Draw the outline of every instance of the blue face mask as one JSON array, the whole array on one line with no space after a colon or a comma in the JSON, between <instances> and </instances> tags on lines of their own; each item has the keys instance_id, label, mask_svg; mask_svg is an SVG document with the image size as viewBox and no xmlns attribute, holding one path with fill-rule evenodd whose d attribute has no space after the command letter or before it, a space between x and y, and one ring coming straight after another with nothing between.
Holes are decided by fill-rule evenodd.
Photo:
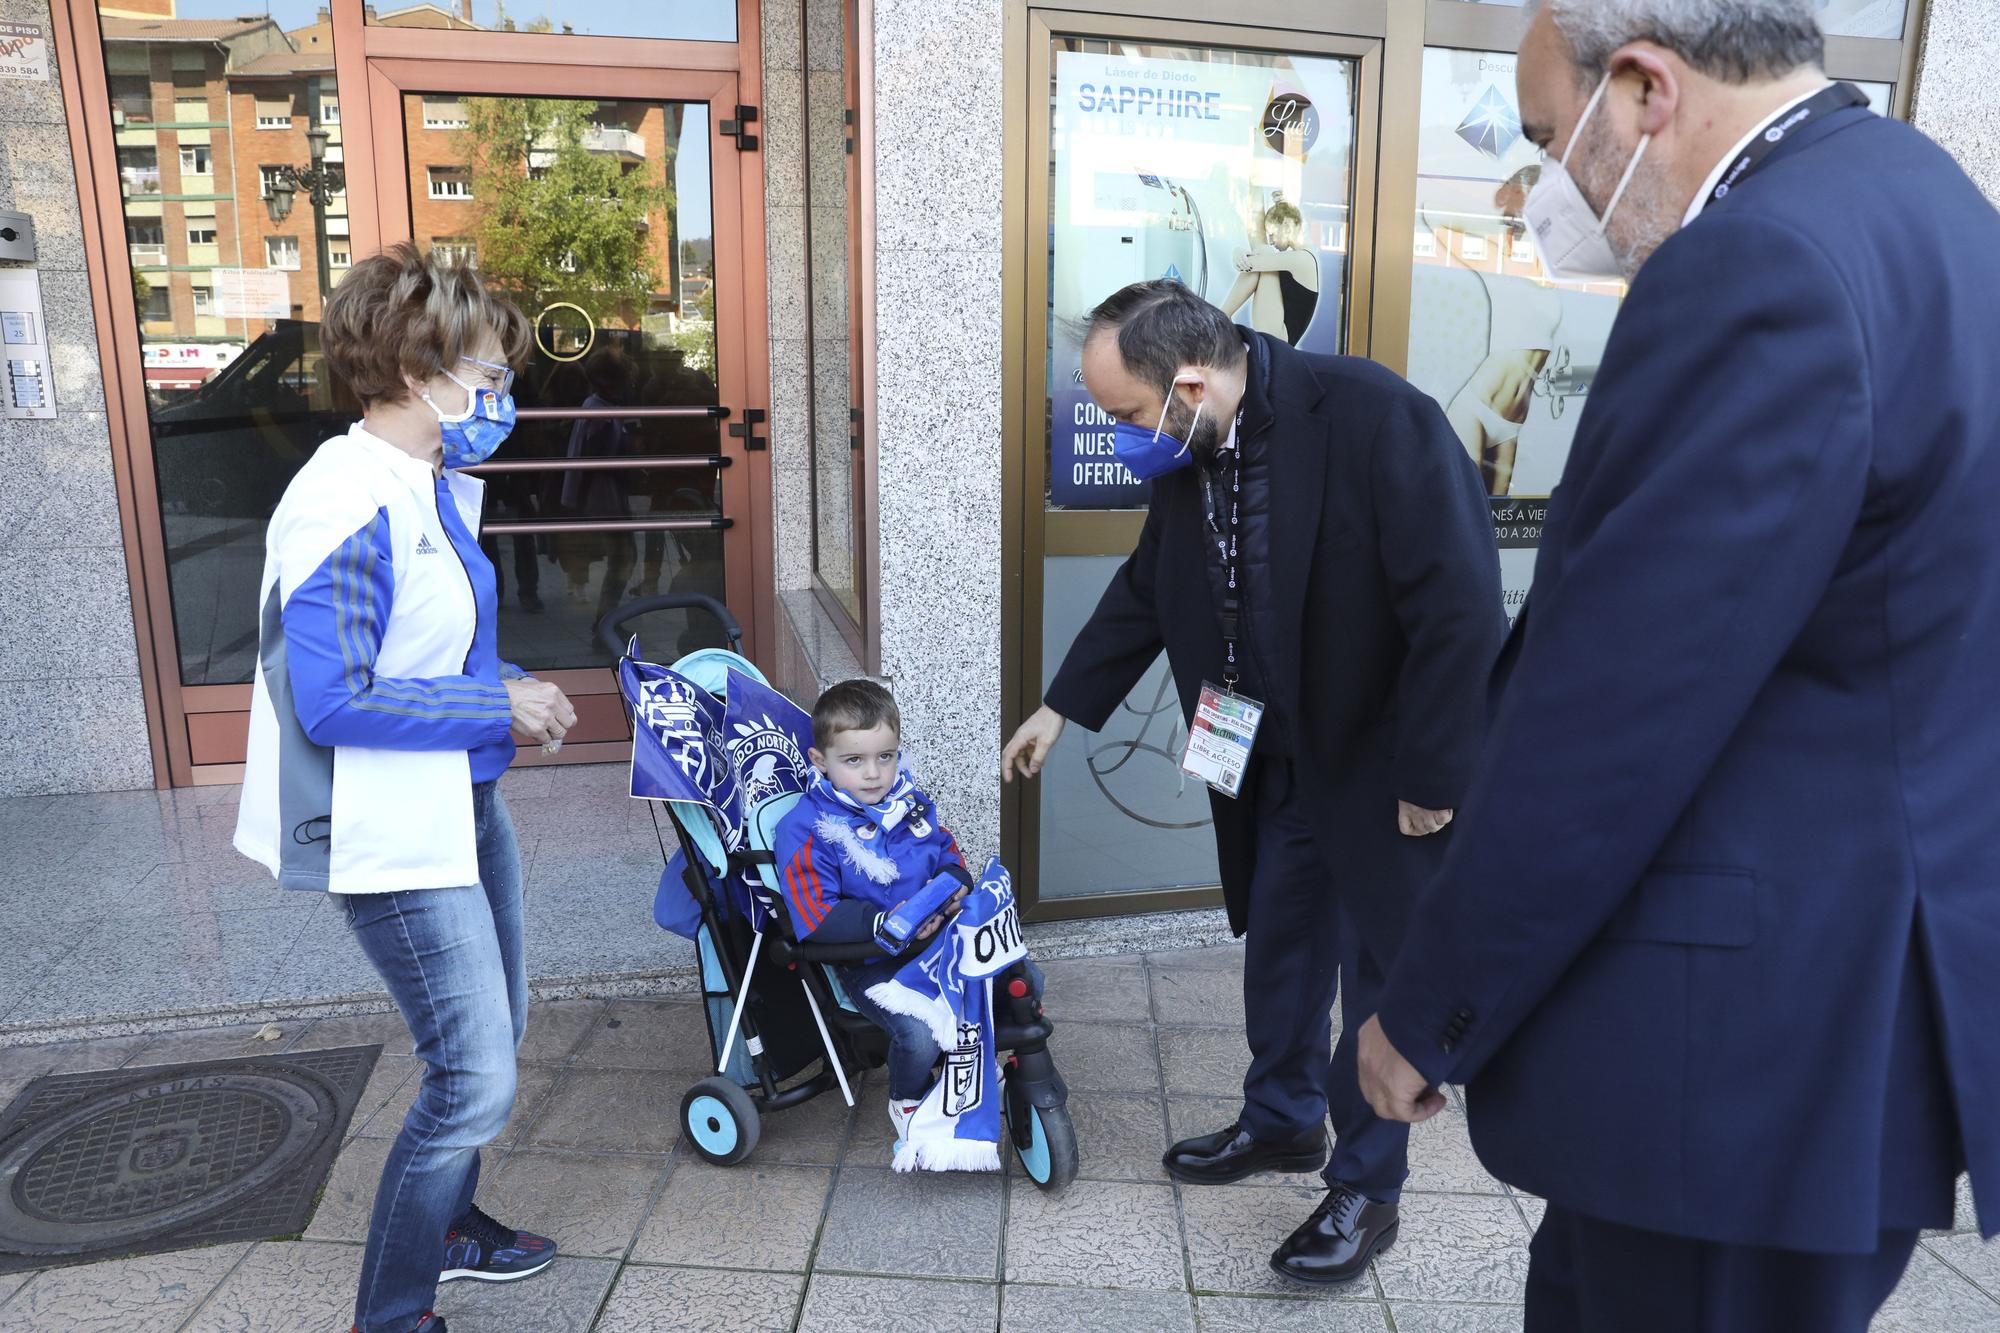
<instances>
[{"instance_id":1,"label":"blue face mask","mask_svg":"<svg viewBox=\"0 0 2000 1333\"><path fill-rule=\"evenodd\" d=\"M1149 433L1143 427L1123 422L1115 422L1113 428L1113 452L1118 461L1142 481L1149 481L1188 465L1193 457L1189 441L1184 441L1164 432L1164 422L1174 400L1171 386L1156 429ZM1189 436L1191 441L1206 400L1198 404L1189 428ZM1175 384L1200 380L1186 381L1176 379Z\"/></svg>"},{"instance_id":2,"label":"blue face mask","mask_svg":"<svg viewBox=\"0 0 2000 1333\"><path fill-rule=\"evenodd\" d=\"M468 393L468 406L461 414L447 415L425 390L420 396L439 416L443 453L443 467L455 469L477 466L490 458L510 434L516 422L516 406L510 392L513 375L511 369L467 357L466 362L494 373L498 380L497 386L468 384L447 370L443 375Z\"/></svg>"}]
</instances>

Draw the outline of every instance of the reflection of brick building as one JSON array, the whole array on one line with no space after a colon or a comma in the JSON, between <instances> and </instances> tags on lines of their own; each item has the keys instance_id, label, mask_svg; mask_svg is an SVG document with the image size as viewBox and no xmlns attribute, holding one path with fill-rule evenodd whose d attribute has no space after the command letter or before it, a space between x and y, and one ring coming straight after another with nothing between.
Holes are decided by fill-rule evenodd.
<instances>
[{"instance_id":1,"label":"reflection of brick building","mask_svg":"<svg viewBox=\"0 0 2000 1333\"><path fill-rule=\"evenodd\" d=\"M101 19L117 140L129 259L135 272L151 387L168 391L193 387L232 352L258 336L271 316L319 317L320 269L311 202L299 195L289 218L275 225L268 215L265 167L310 165L305 133L317 115L329 129L328 160L340 161L337 100L333 96L331 49L300 52L271 19L182 20L171 17L172 0L145 0ZM237 309L242 284L231 280L236 270L281 272L284 299ZM344 195L326 210L332 281L351 262Z\"/></svg>"},{"instance_id":2,"label":"reflection of brick building","mask_svg":"<svg viewBox=\"0 0 2000 1333\"><path fill-rule=\"evenodd\" d=\"M288 50L263 55L230 72L229 85L231 120L243 128L234 136L236 177L242 183L244 266L287 271L293 316L317 321L321 307L320 259L314 207L303 190L295 194L291 211L282 222L272 222L267 205L272 169L286 165L305 170L311 163L307 132L316 122L328 130L327 162L341 162L339 108L334 89L332 51L296 52ZM352 263L345 193L334 196L326 208L328 289Z\"/></svg>"},{"instance_id":3,"label":"reflection of brick building","mask_svg":"<svg viewBox=\"0 0 2000 1333\"><path fill-rule=\"evenodd\" d=\"M117 139L129 258L135 273L150 386L168 392L194 387L280 315L317 321L321 310L321 263L314 208L301 191L283 222L272 222L268 209L270 167L311 165L307 131L317 122L328 130L327 162L338 165L343 158L329 13L322 7L315 24L287 33L269 18L178 19L174 0L123 0L103 6L101 23ZM327 288L336 284L353 260L344 193L325 209ZM369 13L370 22L412 27L472 27L470 20L437 5L422 4ZM248 311L231 306L232 290L257 297ZM283 300L259 272L282 273ZM251 273L248 286L231 280L237 269Z\"/></svg>"},{"instance_id":4,"label":"reflection of brick building","mask_svg":"<svg viewBox=\"0 0 2000 1333\"><path fill-rule=\"evenodd\" d=\"M143 283L139 315L148 340L243 342L243 332L215 314L211 273L214 268L243 266L246 254L244 192L239 188L237 130L227 80L230 65L289 49L282 32L269 19L183 20L108 16L102 20L130 262Z\"/></svg>"},{"instance_id":5,"label":"reflection of brick building","mask_svg":"<svg viewBox=\"0 0 2000 1333\"><path fill-rule=\"evenodd\" d=\"M267 18L176 19L174 0L129 0L101 18L114 109L130 258L141 285L140 315L157 389L186 389L262 332L268 318L320 318L323 288L336 284L353 260L344 193L325 209L325 284L314 208L301 190L284 220L273 223L267 210L274 168L310 166L308 130L318 123L328 131L327 162L342 163L340 116L334 89L332 26L323 7L314 24L287 32ZM405 102L412 216L417 241L447 245L476 260L479 207L472 195L469 113L461 98L412 95ZM596 109L583 146L657 182L671 184L669 148L680 139L680 109L668 104L602 102ZM678 239L668 212L660 209L643 223L658 280L648 311L680 313ZM368 8L369 21L388 26L472 29L468 0Z\"/></svg>"}]
</instances>

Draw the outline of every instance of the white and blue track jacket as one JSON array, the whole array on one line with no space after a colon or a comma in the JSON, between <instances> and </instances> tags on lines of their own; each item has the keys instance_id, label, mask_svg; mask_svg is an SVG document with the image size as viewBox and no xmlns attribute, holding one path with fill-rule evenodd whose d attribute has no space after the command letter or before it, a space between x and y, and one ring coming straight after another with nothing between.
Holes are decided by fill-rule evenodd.
<instances>
[{"instance_id":1,"label":"white and blue track jacket","mask_svg":"<svg viewBox=\"0 0 2000 1333\"><path fill-rule=\"evenodd\" d=\"M495 573L476 540L484 482L433 468L357 426L323 444L290 483L269 526L261 595L260 649L235 847L272 870L284 887L362 893L470 885L478 882L472 784L497 778L514 756L505 679L523 674L498 659Z\"/></svg>"}]
</instances>

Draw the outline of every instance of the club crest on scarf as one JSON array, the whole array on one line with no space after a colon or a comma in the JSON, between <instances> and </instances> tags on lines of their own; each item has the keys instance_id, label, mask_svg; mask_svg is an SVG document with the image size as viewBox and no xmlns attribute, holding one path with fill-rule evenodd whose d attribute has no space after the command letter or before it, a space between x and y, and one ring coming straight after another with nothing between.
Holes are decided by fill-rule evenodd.
<instances>
[{"instance_id":1,"label":"club crest on scarf","mask_svg":"<svg viewBox=\"0 0 2000 1333\"><path fill-rule=\"evenodd\" d=\"M983 1065L982 1028L976 1024L962 1022L959 1026L959 1045L946 1055L942 1104L943 1114L953 1117L960 1116L978 1107L983 1099Z\"/></svg>"},{"instance_id":2,"label":"club crest on scarf","mask_svg":"<svg viewBox=\"0 0 2000 1333\"><path fill-rule=\"evenodd\" d=\"M894 1170L999 1170L1000 1100L993 1096L1002 1076L994 1043L993 978L1026 955L1008 873L997 859L990 860L950 927L934 937L929 947L892 977L868 987L867 997L887 1011L924 1019L945 1056L943 1068L909 1122L892 1164Z\"/></svg>"}]
</instances>

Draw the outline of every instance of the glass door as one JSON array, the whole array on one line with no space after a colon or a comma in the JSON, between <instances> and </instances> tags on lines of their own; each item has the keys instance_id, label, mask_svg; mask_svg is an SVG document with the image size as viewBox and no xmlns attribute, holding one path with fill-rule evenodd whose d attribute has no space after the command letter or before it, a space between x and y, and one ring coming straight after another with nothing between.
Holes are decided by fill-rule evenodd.
<instances>
[{"instance_id":1,"label":"glass door","mask_svg":"<svg viewBox=\"0 0 2000 1333\"><path fill-rule=\"evenodd\" d=\"M128 462L139 581L135 594L150 710L162 720L164 770L184 784L198 771L226 781L242 757L258 639L256 611L266 524L286 484L322 441L344 431L359 407L325 372L317 338L323 303L351 265L354 247L341 102L325 12L308 0L281 0L255 7L215 0L137 6L104 0L68 10L77 40L81 114L73 130L87 147L92 170L83 182L91 261L105 276L97 307L113 435Z\"/></svg>"},{"instance_id":2,"label":"glass door","mask_svg":"<svg viewBox=\"0 0 2000 1333\"><path fill-rule=\"evenodd\" d=\"M760 454L765 386L763 268L761 170L754 120L761 93L759 13L754 0L653 6L558 0L525 17L489 0L397 7L343 0L88 2L69 9L89 180L82 200L95 287L114 447L129 481L142 664L160 768L177 784L233 781L240 775L257 641L255 610L266 523L283 488L322 441L344 432L360 407L327 372L317 341L324 303L358 259L400 239L463 254L534 319L535 349L518 382L523 421L506 450L484 470L491 494L483 537L503 586L502 649L513 660L559 681L577 701L582 724L556 762L619 758L628 739L611 674L590 633L602 610L643 593L698 592L726 601L743 625L751 653L770 624L770 557L751 538L768 525L768 455ZM640 626L648 652L667 658L721 638L702 618L663 613Z\"/></svg>"},{"instance_id":3,"label":"glass door","mask_svg":"<svg viewBox=\"0 0 2000 1333\"><path fill-rule=\"evenodd\" d=\"M1110 424L1084 391L1080 371L1082 325L1091 307L1132 281L1178 280L1244 325L1321 354L1365 350L1370 294L1378 41L1085 16L1049 14L1030 34L1029 237L1046 236L1046 250L1026 256L1029 363L1021 384L1023 525L1020 614L1024 669L1014 692L1017 717L1030 712L1107 584L1137 541L1148 489L1110 457ZM1190 905L1218 882L1208 791L1178 771L1187 733L1164 657L1154 665L1102 732L1069 735L1014 805L1014 854L1041 918Z\"/></svg>"},{"instance_id":4,"label":"glass door","mask_svg":"<svg viewBox=\"0 0 2000 1333\"><path fill-rule=\"evenodd\" d=\"M666 593L698 593L735 607L747 606L749 562L740 555L749 529L737 489L744 438L726 428L745 419L739 308L722 297L742 289L739 237L719 237L717 218L740 213L730 174L713 171L714 154L736 150L717 125L734 114L734 76L628 75L618 89L580 97L607 82L584 69L454 66L447 85L429 63L412 72L381 61L389 83L415 72L416 86L377 89L378 190L386 242L403 239L461 256L522 309L535 331L529 363L516 380L521 422L496 460L475 471L489 482L483 544L499 575L502 656L560 682L581 700L579 744L623 740L628 733L593 633L597 619L625 600ZM660 612L637 625L645 651L661 661L725 641L719 624L702 612Z\"/></svg>"}]
</instances>

